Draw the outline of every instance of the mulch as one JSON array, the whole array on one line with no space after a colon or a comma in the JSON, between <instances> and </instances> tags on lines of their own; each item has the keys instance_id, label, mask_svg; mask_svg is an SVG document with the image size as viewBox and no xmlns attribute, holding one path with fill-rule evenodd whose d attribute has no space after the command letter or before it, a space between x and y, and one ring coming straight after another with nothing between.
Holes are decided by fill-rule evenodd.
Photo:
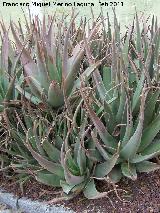
<instances>
[{"instance_id":1,"label":"mulch","mask_svg":"<svg viewBox=\"0 0 160 213\"><path fill-rule=\"evenodd\" d=\"M78 213L87 213L91 212L98 213L113 213L111 212L120 213L151 213L149 212L156 213L160 213L160 171L155 171L157 172L147 174L143 174L139 175L138 180L134 181L124 178L118 185L117 189L118 193L118 197L115 191L111 192L107 197L96 200L88 200L81 195L79 195L75 198L69 201L62 201L58 203L64 205L64 206L73 210ZM50 201L56 197L61 195L61 190L51 187L40 184L33 179L29 180L28 182L23 185L23 191L19 184L12 178L6 178L1 172L0 177L0 187L4 189L9 192L13 193L19 197L24 197L24 196L33 200L46 201L46 202ZM114 188L111 185L105 182L97 182L98 187L97 187L99 191L108 191ZM125 192L121 190L127 191Z\"/></svg>"}]
</instances>

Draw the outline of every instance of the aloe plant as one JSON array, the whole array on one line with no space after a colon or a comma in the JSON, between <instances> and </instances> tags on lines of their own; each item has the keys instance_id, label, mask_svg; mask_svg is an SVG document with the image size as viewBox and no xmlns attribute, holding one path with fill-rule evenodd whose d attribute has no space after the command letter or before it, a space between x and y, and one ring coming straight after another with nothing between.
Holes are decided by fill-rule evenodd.
<instances>
[{"instance_id":1,"label":"aloe plant","mask_svg":"<svg viewBox=\"0 0 160 213\"><path fill-rule=\"evenodd\" d=\"M68 28L65 27L64 31L62 30L64 26L61 23L57 24L54 17L50 18L48 24L48 29L44 18L43 24L41 25L39 20L37 18L31 26L30 32L32 33L31 40L32 43L29 49L24 46L26 42L22 41L18 36L14 27L13 23L11 21L11 28L13 36L15 40L16 47L19 52L22 51L21 58L21 62L24 68L24 77L25 82L23 86L21 85L16 85L16 88L27 98L35 103L48 103L51 107L56 108L63 106L70 94L74 92L77 86L77 82L75 78L80 71L81 64L84 54L84 43L82 38L77 44L77 38L79 31L79 27L75 33L74 31L74 36L70 33L73 29L74 19L75 21L76 16L73 16L70 24ZM85 75L89 75L100 63L98 63L93 66L89 67L83 71ZM99 24L96 25L91 31L87 39L89 43L90 42ZM81 29L82 36L84 34L83 29ZM84 28L84 24L81 26ZM79 37L79 39L83 37Z\"/></svg>"},{"instance_id":2,"label":"aloe plant","mask_svg":"<svg viewBox=\"0 0 160 213\"><path fill-rule=\"evenodd\" d=\"M108 176L113 182L117 182L124 176L136 181L138 172L149 172L160 168L152 159L160 154L160 140L158 136L160 129L160 109L158 100L160 96L158 58L159 60L159 29L153 17L150 31L146 26L146 21L140 23L137 13L132 28L127 30L123 39L120 35L120 28L114 9L114 25L111 29L109 17L106 28L103 13L98 24L94 23L87 36L85 27L86 22L82 20L77 30L75 23L76 16L72 16L70 25L63 24L54 17L49 17L47 24L44 16L42 25L37 16L33 21L26 22L26 36L19 22L19 27L11 21L11 29L15 42L15 49L10 43L7 32L2 24L4 34L2 39L0 89L2 112L2 122L3 128L6 132L5 144L1 144L1 150L6 156L5 165L14 170L24 182L31 177L44 184L62 188L64 199L72 198L82 191L87 199L94 199L107 196L108 192L101 193L96 190L95 179L106 181ZM20 100L21 108L15 104L15 100ZM13 55L18 52L17 58L10 55L13 51ZM1 163L5 157L1 155Z\"/></svg>"},{"instance_id":3,"label":"aloe plant","mask_svg":"<svg viewBox=\"0 0 160 213\"><path fill-rule=\"evenodd\" d=\"M114 101L109 104L104 102L104 103L101 102L97 103L97 101L93 99L91 104L88 103L87 96L82 90L82 95L85 105L86 109L95 128L93 130L91 135L95 145L103 157L103 161L95 167L94 178L103 178L108 175L112 177L112 170L114 173L114 177L116 180L123 175L130 178L134 180L137 179L137 172L148 172L153 171L160 168L158 164L154 163L150 160L160 154L160 142L158 138L156 140L156 136L160 130L160 115L158 110L152 119L154 119L145 126L143 122L147 122L147 118L144 118L146 110L149 106L149 102L145 101L146 98L149 98L149 92L147 92L148 88L144 88L141 95L141 101L139 113L138 117L133 117L132 108L132 102L127 91L123 92L125 93L124 98L122 93L119 101L118 102L119 107L116 114L113 113L113 103ZM116 174L115 169L117 169L117 177L116 179ZM158 92L156 90L154 94Z\"/></svg>"},{"instance_id":4,"label":"aloe plant","mask_svg":"<svg viewBox=\"0 0 160 213\"><path fill-rule=\"evenodd\" d=\"M3 171L7 170L8 166L10 163L10 159L9 159L7 154L6 154L5 150L8 146L8 144L4 142L6 141L7 131L4 124L4 118L3 120L4 111L8 106L12 107L19 106L20 104L19 96L18 92L15 87L15 81L20 82L20 72L19 57L21 56L15 54L14 50L9 39L9 35L7 30L3 22L1 22L1 31L0 29L1 34L1 38L0 59L0 142L0 148L1 152L0 157L1 167L2 171Z\"/></svg>"},{"instance_id":5,"label":"aloe plant","mask_svg":"<svg viewBox=\"0 0 160 213\"><path fill-rule=\"evenodd\" d=\"M146 53L146 58L144 62L142 62L142 57L139 61L139 70L135 68L134 64L136 59L132 59L132 51L130 51L130 43L133 38L133 32L128 32L124 44L120 39L120 32L118 32L116 26L114 35L113 33L112 43L111 66L107 65L101 67L102 76L97 69L93 76L94 81L97 82L96 93L91 97L86 93L88 86L82 82L81 92L85 105L86 110L95 128L92 132L91 136L102 156L104 160L95 168L95 178L101 179L108 175L114 180L117 181L123 176L125 176L135 180L137 179L137 172L149 172L160 168L160 166L149 160L159 155L160 151L160 143L159 138L155 138L160 130L158 99L160 94L159 82L155 77L158 71L156 69L154 74L150 75L151 70L156 62L153 58L158 56L150 50L155 45L157 53L159 48L158 41L160 37L158 28L152 33L152 37L148 46ZM90 65L91 64L96 62L90 60L91 56L90 46L86 44L86 51ZM136 36L140 35L138 16L136 15L137 32ZM142 47L138 50L138 45L136 50L135 46L135 51L139 51L139 54L143 55L143 51ZM144 38L139 37L137 42L141 43ZM115 21L115 26L117 25L116 19ZM110 165L112 169L109 171Z\"/></svg>"},{"instance_id":6,"label":"aloe plant","mask_svg":"<svg viewBox=\"0 0 160 213\"><path fill-rule=\"evenodd\" d=\"M57 187L61 187L63 191L63 198L68 199L72 198L78 194L83 192L86 197L90 199L98 198L105 195L107 193L99 193L95 187L94 180L91 178L93 174L93 169L98 156L100 161L102 159L98 151L91 140L86 138L89 128L86 131L86 127L88 124L87 117L85 117L85 112L81 108L82 100L75 111L74 118L75 122L69 130L62 115L55 116L56 119L51 123L39 114L39 120L37 117L37 112L32 112L32 117L27 112L23 110L23 118L21 113L15 110L8 117L5 113L5 120L11 136L11 144L10 149L6 150L7 154L12 156L10 166L16 173L23 174L34 177L38 181L46 185ZM80 120L80 127L78 127L77 120ZM79 116L80 110L81 112L81 119ZM19 126L15 125L18 121Z\"/></svg>"},{"instance_id":7,"label":"aloe plant","mask_svg":"<svg viewBox=\"0 0 160 213\"><path fill-rule=\"evenodd\" d=\"M18 96L18 93L15 88L15 81L20 82L20 76L19 67L20 67L18 63L20 55L15 55L15 51L13 48L9 39L8 32L6 29L4 24L2 22L1 25L2 28L1 33L1 41L0 60L0 111L2 112L4 108L5 105L11 100L13 100L15 103Z\"/></svg>"}]
</instances>

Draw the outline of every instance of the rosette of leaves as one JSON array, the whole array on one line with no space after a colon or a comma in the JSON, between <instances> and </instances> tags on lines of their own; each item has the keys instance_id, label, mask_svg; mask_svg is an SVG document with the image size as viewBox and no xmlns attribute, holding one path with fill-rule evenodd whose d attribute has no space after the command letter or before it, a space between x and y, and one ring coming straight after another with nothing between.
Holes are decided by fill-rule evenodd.
<instances>
[{"instance_id":1,"label":"rosette of leaves","mask_svg":"<svg viewBox=\"0 0 160 213\"><path fill-rule=\"evenodd\" d=\"M81 64L83 59L84 53L84 44L83 40L79 41L82 37L77 37L80 30L78 27L77 32L73 26L76 16L73 16L68 28L60 22L55 21L55 17L49 18L47 25L45 19L42 24L37 17L31 26L29 31L26 31L31 33L30 38L31 43L29 47L24 45L27 41L21 39L14 26L11 21L11 28L17 50L22 52L20 58L24 71L24 81L22 85L16 85L16 88L28 99L32 102L37 103L42 103L47 104L53 108L57 108L63 106L65 101L75 90L79 84L77 78L81 71L87 76L91 74L100 63L98 63L93 66L89 67L85 70L81 69ZM99 22L91 31L88 36L87 41L89 42L95 34L100 24ZM81 31L82 35L84 34L84 24L82 24Z\"/></svg>"},{"instance_id":2,"label":"rosette of leaves","mask_svg":"<svg viewBox=\"0 0 160 213\"><path fill-rule=\"evenodd\" d=\"M118 181L123 175L133 180L137 180L137 173L142 172L148 172L153 171L160 168L160 165L152 161L151 160L160 154L160 139L156 137L160 129L160 116L159 107L153 106L156 108L153 115L148 120L148 116L146 116L151 107L150 102L153 97L149 95L148 88L144 88L141 95L141 100L140 107L138 115L134 116L132 114L132 102L128 93L124 89L119 91L120 99L118 103L118 109L116 115L113 111L114 101L110 103L105 102L103 103L94 99L89 102L86 94L82 90L81 94L82 94L86 109L93 124L95 128L92 131L91 135L93 140L103 159L101 163L99 163L95 166L94 177L98 179L102 179L109 175L109 177L114 181ZM154 96L160 93L159 89L154 91ZM144 123L147 122L147 125Z\"/></svg>"},{"instance_id":3,"label":"rosette of leaves","mask_svg":"<svg viewBox=\"0 0 160 213\"><path fill-rule=\"evenodd\" d=\"M116 183L123 175L136 181L138 172L149 172L160 168L160 166L151 160L160 154L160 142L158 136L160 129L160 115L158 102L160 95L160 89L157 83L153 84L149 75L149 69L152 59L150 50L147 54L147 59L144 63L140 71L140 75L136 80L135 71L130 72L133 68L131 64L129 64L129 56L128 58L130 37L128 36L124 45L120 41L116 31L112 39L111 67L106 65L102 70L102 76L98 69L93 73L92 77L96 84L95 91L92 96L88 95L86 92L89 84L86 85L82 82L81 92L87 112L95 128L92 132L92 138L101 154L103 158L103 161L95 167L94 177L98 179L104 179L107 175ZM86 42L86 51L88 59L92 58L89 46ZM154 38L155 37L159 38L159 30L155 32ZM90 65L91 64L96 62L92 60L89 60ZM151 39L151 46L154 41ZM132 83L134 77L134 87Z\"/></svg>"},{"instance_id":4,"label":"rosette of leaves","mask_svg":"<svg viewBox=\"0 0 160 213\"><path fill-rule=\"evenodd\" d=\"M54 116L53 122L50 122L36 111L29 114L24 111L14 111L10 116L6 116L6 122L12 140L10 144L10 148L7 152L12 158L10 166L19 176L23 181L32 176L38 181L46 185L57 187L61 187L63 191L62 199L70 199L82 192L89 199L95 199L107 195L107 192L99 193L96 189L93 177L92 179L94 166L97 161L101 162L102 158L92 140L88 135L91 128L88 122L88 119L82 106L82 101L80 101L75 111L72 122L69 126L67 125L68 121L64 118L65 114Z\"/></svg>"}]
</instances>

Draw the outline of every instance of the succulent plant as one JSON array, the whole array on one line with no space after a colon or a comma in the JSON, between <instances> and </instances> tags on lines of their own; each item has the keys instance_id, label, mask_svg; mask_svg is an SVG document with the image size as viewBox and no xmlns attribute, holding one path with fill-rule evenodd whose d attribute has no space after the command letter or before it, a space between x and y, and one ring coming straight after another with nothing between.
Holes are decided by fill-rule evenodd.
<instances>
[{"instance_id":1,"label":"succulent plant","mask_svg":"<svg viewBox=\"0 0 160 213\"><path fill-rule=\"evenodd\" d=\"M84 93L83 96L87 111L95 127L91 134L94 141L97 147L103 158L103 161L95 167L95 172L94 177L103 178L107 175L112 176L112 172L114 173L114 179L115 177L118 181L118 177L121 177L120 174L130 178L134 180L137 178L137 172L148 172L153 171L160 168L159 165L150 161L149 160L159 155L160 151L160 143L158 137L156 140L156 136L160 130L160 115L158 110L154 116L153 120L144 128L144 119L146 122L146 118L144 116L149 105L145 109L145 101L147 90L148 89L144 89L142 93L139 116L133 120L131 107L132 105L130 100L128 94L126 94L124 108L120 116L121 122L119 122L119 110L118 110L116 115L113 113L111 104L104 103L100 108L97 108L100 106L93 106L98 109L97 114L92 108L88 103L87 98ZM112 156L116 156L117 158L112 165L112 170L108 170ZM98 112L102 116L101 120L97 115ZM119 109L123 104L119 103ZM116 154L118 148L118 157ZM115 169L117 169L117 173L116 175ZM147 104L150 102L146 102L146 106Z\"/></svg>"},{"instance_id":2,"label":"succulent plant","mask_svg":"<svg viewBox=\"0 0 160 213\"><path fill-rule=\"evenodd\" d=\"M89 84L85 85L82 81L81 95L82 95L86 110L94 126L91 136L103 158L103 161L95 167L94 177L102 179L108 175L112 180L116 182L123 176L125 176L135 180L137 179L137 172L149 172L160 168L158 164L150 160L160 154L160 142L157 135L160 130L160 114L158 101L160 94L159 81L155 78L158 74L158 70L153 70L154 64L157 63L157 55L150 50L154 45L157 53L159 49L158 41L160 37L158 28L152 33L152 37L148 45L148 49L145 50L147 55L143 62L139 58L139 69L135 70L134 62L138 59L132 59L132 51L130 51L130 45L131 39L134 35L133 33L126 36L124 45L120 39L118 28L115 28L115 32L112 38L111 62L111 66L107 65L101 67L102 71L102 76L97 69L92 78L97 82L96 92L93 92L92 96L86 93ZM86 50L90 64L95 62L90 60L91 56L90 46L86 44ZM136 14L137 31L136 35L139 36L139 24L137 15ZM139 37L137 41L142 42L143 38ZM114 158L115 160L110 165L110 160ZM143 51L142 48L139 54L143 55ZM107 170L112 164L112 169ZM134 49L137 51L138 47ZM152 76L150 74L152 69ZM95 75L97 75L95 80Z\"/></svg>"},{"instance_id":3,"label":"succulent plant","mask_svg":"<svg viewBox=\"0 0 160 213\"><path fill-rule=\"evenodd\" d=\"M76 80L80 72L81 68L81 63L83 59L84 53L84 44L83 40L77 41L75 39L80 30L79 31L79 27L73 35L73 26L76 16L73 16L69 26L66 30L62 24L55 21L55 17L50 18L47 25L45 21L45 16L42 26L37 18L36 18L30 30L31 34L31 44L29 49L25 48L25 43L28 41L21 41L17 34L12 22L11 23L11 28L15 41L16 47L19 52L22 51L21 57L21 61L24 68L24 85L17 85L16 88L29 99L35 103L46 103L52 107L57 108L63 106L70 94L74 92L77 86L77 82L80 80ZM90 75L94 70L100 63L98 63L93 66L87 68L83 71L85 75ZM99 24L96 25L91 31L87 39L89 43L96 31ZM84 34L83 29L81 29L81 33ZM84 27L84 23L81 28Z\"/></svg>"},{"instance_id":4,"label":"succulent plant","mask_svg":"<svg viewBox=\"0 0 160 213\"><path fill-rule=\"evenodd\" d=\"M32 177L44 184L56 187L61 187L63 192L63 199L72 198L82 192L89 200L107 196L108 192L97 192L95 180L108 181L108 177L114 183L119 181L124 176L136 181L138 172L148 172L160 169L160 165L153 160L160 154L160 139L158 134L160 130L160 113L159 100L160 96L159 67L159 47L160 31L153 17L151 27L147 29L145 19L141 24L136 13L133 25L127 31L121 39L120 28L114 9L114 19L113 34L109 18L106 28L103 13L100 17L101 19L96 25L93 21L93 26L89 31L88 36L85 28L86 22L81 20L78 30L75 25L76 16L72 15L69 27L61 21L57 21L55 17L48 17L48 24L44 16L42 25L37 16L33 21L26 22L26 32L23 31L20 22L19 27L11 22L11 28L15 43L15 47L10 43L7 31L2 23L3 35L1 55L0 102L2 113L2 127L6 132L5 145L1 143L1 163L5 162L6 168L12 168L23 182ZM46 110L38 105L42 103L45 105ZM17 99L20 105L14 104Z\"/></svg>"},{"instance_id":5,"label":"succulent plant","mask_svg":"<svg viewBox=\"0 0 160 213\"><path fill-rule=\"evenodd\" d=\"M75 123L68 129L62 115L55 116L55 120L51 123L37 112L32 112L32 117L24 111L23 116L21 112L15 111L9 116L5 116L6 123L9 130L12 141L10 143L10 150L6 151L6 152L13 157L9 166L17 173L33 177L38 181L46 185L57 187L61 187L63 190L63 199L69 199L82 192L88 199L99 198L100 194L96 190L94 182L91 178L95 161L97 156L101 158L93 143L89 138L86 141L86 136L90 128L89 126L86 131L86 126L88 122L83 109L80 108L82 102L80 102L74 115ZM81 126L77 127L77 119L80 120ZM20 125L16 126L17 121ZM79 112L81 116L79 119Z\"/></svg>"},{"instance_id":6,"label":"succulent plant","mask_svg":"<svg viewBox=\"0 0 160 213\"><path fill-rule=\"evenodd\" d=\"M4 121L3 117L5 108L9 107L8 106L12 107L19 106L19 96L18 92L15 88L15 82L20 82L20 67L19 60L20 54L16 56L14 49L11 44L11 42L9 38L9 33L5 26L3 22L0 22L1 26L0 34L1 34L1 42L0 55L0 142L0 152L1 171L5 171L9 167L7 167L10 162L10 161L7 154L6 155L5 149L9 146L6 142L7 131L4 126Z\"/></svg>"},{"instance_id":7,"label":"succulent plant","mask_svg":"<svg viewBox=\"0 0 160 213\"><path fill-rule=\"evenodd\" d=\"M8 32L6 29L4 24L2 22L1 25L2 28L1 33L1 41L0 60L0 112L2 112L4 108L4 107L9 101L13 100L13 106L16 102L16 100L18 96L18 93L15 88L15 81L20 82L19 73L19 65L18 63L20 55L15 55L15 52L13 48L9 39Z\"/></svg>"}]
</instances>

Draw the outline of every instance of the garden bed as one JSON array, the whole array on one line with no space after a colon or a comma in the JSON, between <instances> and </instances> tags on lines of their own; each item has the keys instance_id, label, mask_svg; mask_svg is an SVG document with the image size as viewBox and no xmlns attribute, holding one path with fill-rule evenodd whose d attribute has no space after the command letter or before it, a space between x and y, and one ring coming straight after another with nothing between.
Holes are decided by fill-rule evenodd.
<instances>
[{"instance_id":1,"label":"garden bed","mask_svg":"<svg viewBox=\"0 0 160 213\"><path fill-rule=\"evenodd\" d=\"M9 196L13 197L14 205L21 207L19 203L26 201L24 209L21 205L22 210L29 213L65 212L69 208L75 212L160 212L160 184L159 171L152 173L160 168L159 158L160 152L160 78L159 74L160 60L160 30L157 20L153 15L150 26L146 18L140 18L136 12L133 26L129 26L124 36L121 35L119 23L114 8L114 28L112 29L108 16L107 24L102 15L87 28L86 20L82 21L78 27L76 23L77 15L73 12L69 26L67 28L67 17L62 17L63 23L54 17L44 17L43 23L36 17L32 20L26 21L26 30L22 30L21 23L18 28L12 19L10 27L14 40L14 46L4 24L1 24L3 34L2 39L0 70L0 150L1 180L0 203L5 196L5 204L12 206ZM35 211L29 207L36 203ZM43 210L36 211L41 205ZM65 206L66 210L60 210ZM3 190L11 193L4 193Z\"/></svg>"},{"instance_id":2,"label":"garden bed","mask_svg":"<svg viewBox=\"0 0 160 213\"><path fill-rule=\"evenodd\" d=\"M124 201L122 201L116 196L115 192L110 193L108 198L103 198L96 200L87 200L81 195L75 198L70 201L66 201L57 203L57 204L61 204L68 208L73 210L78 213L83 212L101 212L99 213L108 212L127 212L125 213L134 212L146 212L144 213L152 212L156 213L160 212L160 171L156 171L156 172L148 174L141 174L136 182L128 180L124 178L118 185L118 189L122 189L127 191L127 193L118 192L119 196ZM22 192L18 183L15 183L15 179L4 178L1 174L0 181L0 186L8 192L15 194L18 197L24 197L29 198L32 200L44 201L47 203L51 201L54 198L59 195L60 190L40 184L34 180L30 180L28 183L24 184L23 191ZM110 187L105 183L99 183L98 187L100 191L108 191L112 189L112 187Z\"/></svg>"}]
</instances>

